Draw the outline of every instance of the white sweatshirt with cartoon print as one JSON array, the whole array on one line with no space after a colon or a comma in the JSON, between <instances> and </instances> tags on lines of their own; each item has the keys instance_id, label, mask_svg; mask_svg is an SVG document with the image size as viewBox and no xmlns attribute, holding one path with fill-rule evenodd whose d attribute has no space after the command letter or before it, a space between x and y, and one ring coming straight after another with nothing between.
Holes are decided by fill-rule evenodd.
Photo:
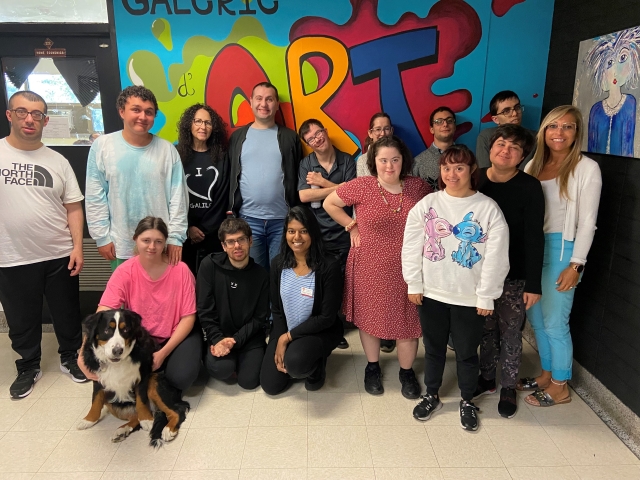
<instances>
[{"instance_id":1,"label":"white sweatshirt with cartoon print","mask_svg":"<svg viewBox=\"0 0 640 480\"><path fill-rule=\"evenodd\" d=\"M405 229L402 253L402 268L404 279L408 286L408 294L421 294L428 298L448 304L473 307L490 310L494 310L494 300L502 295L504 282L509 270L508 250L509 246L509 233L507 224L501 211L496 202L479 192L464 198L453 197L444 190L427 195L409 211Z\"/></svg>"}]
</instances>

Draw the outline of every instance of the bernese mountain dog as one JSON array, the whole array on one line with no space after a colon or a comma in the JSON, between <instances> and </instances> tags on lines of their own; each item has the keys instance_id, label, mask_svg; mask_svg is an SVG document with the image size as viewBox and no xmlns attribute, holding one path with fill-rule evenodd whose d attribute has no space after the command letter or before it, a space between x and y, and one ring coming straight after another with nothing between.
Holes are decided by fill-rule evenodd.
<instances>
[{"instance_id":1,"label":"bernese mountain dog","mask_svg":"<svg viewBox=\"0 0 640 480\"><path fill-rule=\"evenodd\" d=\"M155 342L141 323L141 317L135 312L123 309L102 311L87 317L83 322L84 343L83 348L83 359L86 366L98 376L99 381L93 381L92 404L89 413L77 424L77 429L87 429L96 424L103 416L104 407L114 416L128 422L118 428L112 438L112 442L120 442L139 428L150 432L150 445L157 448L174 439L189 410L189 404L181 399L180 392L169 384L163 373L152 373Z\"/></svg>"}]
</instances>

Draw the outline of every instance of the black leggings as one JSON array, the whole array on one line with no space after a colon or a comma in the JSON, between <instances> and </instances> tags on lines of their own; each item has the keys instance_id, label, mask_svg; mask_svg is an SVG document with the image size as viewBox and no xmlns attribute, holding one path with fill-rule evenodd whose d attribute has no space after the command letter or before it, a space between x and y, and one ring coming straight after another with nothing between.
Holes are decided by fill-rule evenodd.
<instances>
[{"instance_id":1,"label":"black leggings","mask_svg":"<svg viewBox=\"0 0 640 480\"><path fill-rule=\"evenodd\" d=\"M216 357L212 355L210 349L207 353L205 359L205 365L210 376L216 379L223 380L227 379L235 372L237 373L238 385L244 389L250 390L256 388L260 383L260 373L266 347L253 345L250 349L246 350L242 349L236 350L235 348L231 349L230 353L222 357Z\"/></svg>"},{"instance_id":2,"label":"black leggings","mask_svg":"<svg viewBox=\"0 0 640 480\"><path fill-rule=\"evenodd\" d=\"M288 387L291 378L305 378L312 374L317 369L321 362L325 362L328 357L341 341L344 331L341 323L338 319L330 328L317 334L304 337L292 341L287 347L284 358L284 364L288 373L286 374L277 370L275 363L275 353L278 337L272 336L267 347L260 375L260 382L263 390L270 395L275 395L280 393Z\"/></svg>"},{"instance_id":3,"label":"black leggings","mask_svg":"<svg viewBox=\"0 0 640 480\"><path fill-rule=\"evenodd\" d=\"M191 332L169 355L165 360L161 368L165 373L168 380L173 386L182 391L188 389L195 381L198 377L201 365L202 349L202 334L201 329L195 325Z\"/></svg>"},{"instance_id":4,"label":"black leggings","mask_svg":"<svg viewBox=\"0 0 640 480\"><path fill-rule=\"evenodd\" d=\"M424 380L428 394L437 395L441 386L446 359L447 342L450 334L454 342L457 366L458 384L461 391L461 395L464 400L471 401L476 390L479 372L479 363L478 350L483 332L484 318L477 314L476 307L457 306L448 304L423 297L423 302L419 312L425 347L425 367Z\"/></svg>"}]
</instances>

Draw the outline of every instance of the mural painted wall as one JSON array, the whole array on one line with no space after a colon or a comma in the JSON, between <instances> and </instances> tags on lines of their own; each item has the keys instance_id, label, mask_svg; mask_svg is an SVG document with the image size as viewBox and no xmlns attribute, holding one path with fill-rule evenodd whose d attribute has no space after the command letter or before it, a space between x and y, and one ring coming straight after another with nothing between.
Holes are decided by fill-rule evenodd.
<instances>
[{"instance_id":1,"label":"mural painted wall","mask_svg":"<svg viewBox=\"0 0 640 480\"><path fill-rule=\"evenodd\" d=\"M154 91L161 108L153 132L173 142L177 140L176 122L184 109L196 102L206 102L226 120L231 131L253 120L248 101L254 84L267 80L278 87L281 103L277 121L295 129L307 118L320 118L337 147L352 154L359 153L371 115L382 110L390 114L397 134L405 140L416 155L433 142L428 123L429 112L444 104L458 113L457 141L473 147L480 128L490 126L489 101L498 90L515 89L526 107L523 125L536 129L539 124L553 11L553 0L325 0L321 3L295 0L113 0L122 86L144 85Z\"/></svg>"}]
</instances>

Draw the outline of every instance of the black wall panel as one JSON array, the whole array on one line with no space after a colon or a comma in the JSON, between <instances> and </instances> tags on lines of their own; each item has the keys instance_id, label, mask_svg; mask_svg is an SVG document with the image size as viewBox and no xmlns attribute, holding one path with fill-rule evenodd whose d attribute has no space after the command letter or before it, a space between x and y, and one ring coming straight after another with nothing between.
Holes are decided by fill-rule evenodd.
<instances>
[{"instance_id":1,"label":"black wall panel","mask_svg":"<svg viewBox=\"0 0 640 480\"><path fill-rule=\"evenodd\" d=\"M603 178L603 189L598 218L598 227L582 281L577 289L570 321L576 360L594 375L622 401L640 416L640 198L640 160L606 155L589 154L601 167ZM640 3L636 0L556 0L555 5L543 109L543 115L558 105L571 104L580 42L586 39L640 25Z\"/></svg>"}]
</instances>

